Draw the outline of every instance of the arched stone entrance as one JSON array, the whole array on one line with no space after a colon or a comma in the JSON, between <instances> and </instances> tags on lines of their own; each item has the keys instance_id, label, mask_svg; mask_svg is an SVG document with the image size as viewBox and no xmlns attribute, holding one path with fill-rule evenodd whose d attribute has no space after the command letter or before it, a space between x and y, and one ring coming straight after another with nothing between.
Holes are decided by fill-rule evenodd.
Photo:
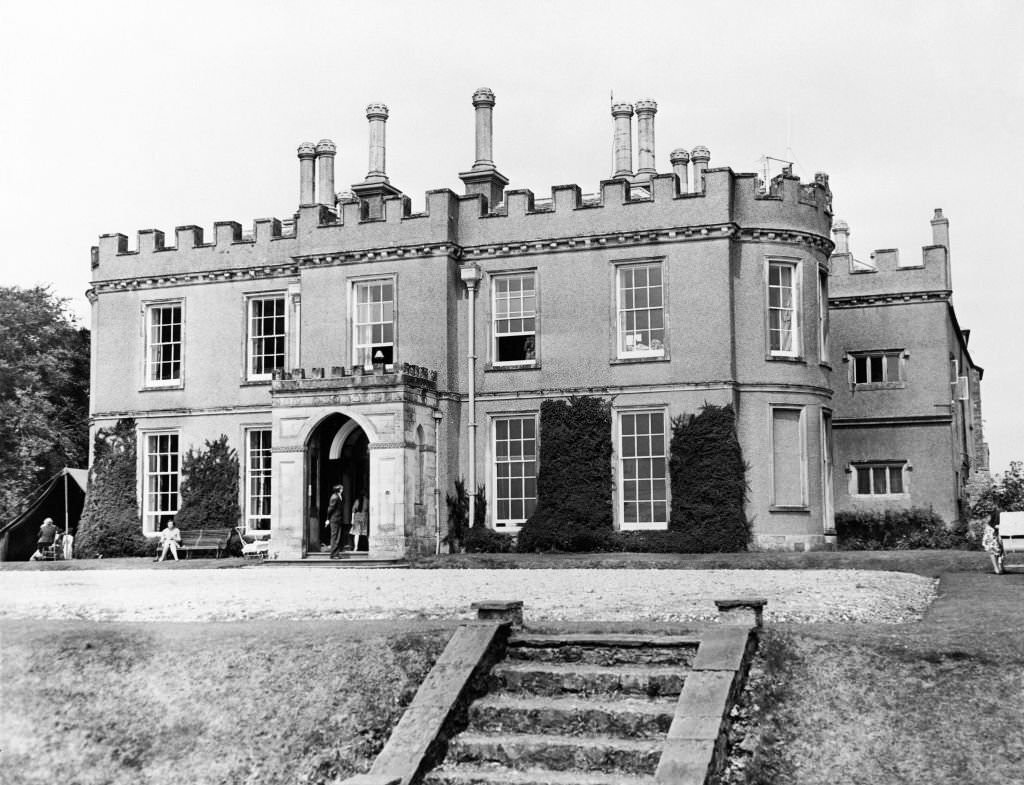
<instances>
[{"instance_id":1,"label":"arched stone entrance","mask_svg":"<svg viewBox=\"0 0 1024 785\"><path fill-rule=\"evenodd\" d=\"M362 427L352 418L342 413L334 413L321 420L310 434L306 443L306 472L307 482L305 548L307 554L329 552L330 531L327 519L327 510L333 487L341 483L343 490L342 517L343 524L342 544L348 547L352 533L348 529L357 500L362 500L362 509L368 508L371 489L371 479L368 436ZM369 536L351 540L351 549L366 552L369 547Z\"/></svg>"}]
</instances>

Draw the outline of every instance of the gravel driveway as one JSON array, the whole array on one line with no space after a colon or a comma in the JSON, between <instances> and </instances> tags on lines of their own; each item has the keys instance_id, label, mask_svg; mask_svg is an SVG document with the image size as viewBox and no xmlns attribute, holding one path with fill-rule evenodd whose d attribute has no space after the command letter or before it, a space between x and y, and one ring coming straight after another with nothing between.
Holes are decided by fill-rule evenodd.
<instances>
[{"instance_id":1,"label":"gravel driveway","mask_svg":"<svg viewBox=\"0 0 1024 785\"><path fill-rule=\"evenodd\" d=\"M918 620L935 596L937 580L904 573L854 570L454 570L335 569L265 565L226 570L155 569L0 572L0 619L82 619L104 621L220 621L246 619L305 619L470 618L472 601L521 598L528 621L705 621L717 618L713 599L767 597L766 620L780 622L844 621L875 623L897 623Z\"/></svg>"}]
</instances>

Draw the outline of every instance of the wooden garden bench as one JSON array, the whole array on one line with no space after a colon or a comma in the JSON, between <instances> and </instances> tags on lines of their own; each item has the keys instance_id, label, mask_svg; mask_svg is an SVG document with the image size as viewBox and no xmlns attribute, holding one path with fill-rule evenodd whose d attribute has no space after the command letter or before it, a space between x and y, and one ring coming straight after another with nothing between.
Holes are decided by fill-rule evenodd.
<instances>
[{"instance_id":1,"label":"wooden garden bench","mask_svg":"<svg viewBox=\"0 0 1024 785\"><path fill-rule=\"evenodd\" d=\"M231 530L227 528L183 530L180 533L181 541L178 547L179 551L189 555L192 551L215 551L215 558L220 558L221 554L225 551Z\"/></svg>"}]
</instances>

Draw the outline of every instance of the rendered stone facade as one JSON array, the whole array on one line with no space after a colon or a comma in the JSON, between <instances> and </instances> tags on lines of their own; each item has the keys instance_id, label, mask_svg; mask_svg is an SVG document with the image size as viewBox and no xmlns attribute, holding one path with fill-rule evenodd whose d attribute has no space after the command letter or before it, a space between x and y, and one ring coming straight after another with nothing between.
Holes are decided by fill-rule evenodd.
<instances>
[{"instance_id":1,"label":"rendered stone facade","mask_svg":"<svg viewBox=\"0 0 1024 785\"><path fill-rule=\"evenodd\" d=\"M834 504L858 506L843 494L845 462L898 453L886 429L861 423L860 396L848 395L841 378L849 319L877 318L856 287L871 276L838 273L842 254L833 254L831 198L827 175L805 184L787 172L769 182L709 165L707 147L672 151L672 172L657 173L654 143L655 101L637 102L639 171L632 172L632 105L614 106L616 173L591 195L575 185L555 186L549 200L512 189L493 161L494 93L484 88L473 94L476 127L474 164L461 174L466 194L431 190L419 214L385 173L386 105L370 104L369 173L348 192L334 193L336 146L327 139L299 146L300 204L292 220L257 219L250 234L234 221L217 223L209 243L198 226L177 227L173 246L158 229L140 231L134 250L124 235L104 235L93 253L93 428L134 416L140 439L139 497L147 533L175 512L180 454L224 433L243 462L240 500L248 529L271 533L275 551L283 558L320 554L326 537L323 521L332 484L345 486L345 521L359 497L369 506L369 532L362 544L371 556L390 557L435 550L447 534L446 496L460 477L486 488L488 525L514 533L535 501L539 406L543 400L586 394L613 401L614 520L621 529L661 529L671 492L667 479L667 438L671 417L697 412L704 403L733 404L750 479L748 510L756 547L825 547L832 541ZM952 344L961 335L949 310L944 334ZM948 467L936 467L935 484L953 483Z\"/></svg>"}]
</instances>

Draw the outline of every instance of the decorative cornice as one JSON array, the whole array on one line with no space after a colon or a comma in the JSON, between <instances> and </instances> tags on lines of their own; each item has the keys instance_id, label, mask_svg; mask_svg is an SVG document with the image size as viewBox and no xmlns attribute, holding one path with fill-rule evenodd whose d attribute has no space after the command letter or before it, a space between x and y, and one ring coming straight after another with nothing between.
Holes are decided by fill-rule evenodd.
<instances>
[{"instance_id":1,"label":"decorative cornice","mask_svg":"<svg viewBox=\"0 0 1024 785\"><path fill-rule=\"evenodd\" d=\"M302 255L293 257L295 263L301 267L336 266L350 264L358 264L375 261L386 261L410 258L449 256L455 259L461 258L463 251L462 247L452 243L426 243L409 246L385 247L363 249L326 254L318 254Z\"/></svg>"},{"instance_id":2,"label":"decorative cornice","mask_svg":"<svg viewBox=\"0 0 1024 785\"><path fill-rule=\"evenodd\" d=\"M299 265L290 258L287 262L272 264L263 264L242 268L211 270L95 281L92 284L92 291L99 294L116 291L162 288L174 286L216 283L233 281L271 279L286 277L297 278L299 274Z\"/></svg>"},{"instance_id":3,"label":"decorative cornice","mask_svg":"<svg viewBox=\"0 0 1024 785\"><path fill-rule=\"evenodd\" d=\"M830 297L828 303L830 308L850 308L872 306L898 305L908 303L935 302L948 302L952 294L952 290L934 290L930 291L902 292L889 292L853 295L845 297Z\"/></svg>"},{"instance_id":4,"label":"decorative cornice","mask_svg":"<svg viewBox=\"0 0 1024 785\"><path fill-rule=\"evenodd\" d=\"M834 428L868 428L901 426L908 427L920 426L949 425L953 420L951 415L921 415L919 416L904 416L848 418L833 418L832 424Z\"/></svg>"}]
</instances>

